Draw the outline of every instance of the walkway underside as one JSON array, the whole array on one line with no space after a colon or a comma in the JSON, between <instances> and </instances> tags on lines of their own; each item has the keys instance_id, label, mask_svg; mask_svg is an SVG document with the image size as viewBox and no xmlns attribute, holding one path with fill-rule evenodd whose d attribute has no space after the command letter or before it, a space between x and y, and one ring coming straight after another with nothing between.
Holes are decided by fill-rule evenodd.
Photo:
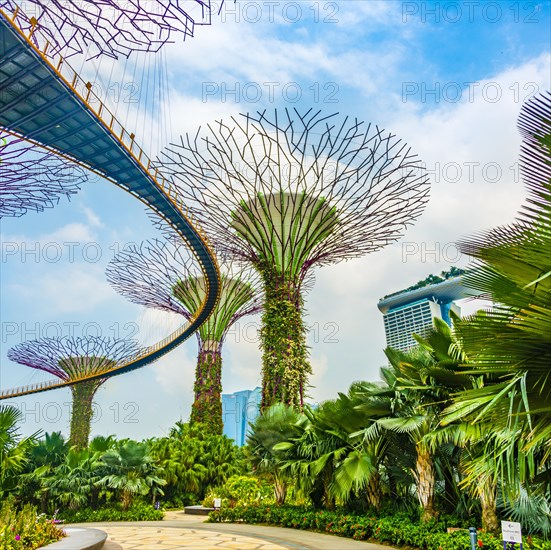
<instances>
[{"instance_id":1,"label":"walkway underside","mask_svg":"<svg viewBox=\"0 0 551 550\"><path fill-rule=\"evenodd\" d=\"M106 378L142 367L158 359L191 336L208 317L215 306L219 297L220 277L215 256L204 234L184 215L184 205L180 203L170 183L158 174L146 154L136 144L134 134L128 133L100 100L91 93L90 88L61 57L49 58L47 41L38 49L21 30L20 20L26 16L21 13L7 14L0 10L0 128L52 150L58 154L99 174L130 193L166 220L191 248L208 282L208 290L205 301L189 323L133 359L118 365L108 372L82 379ZM0 400L70 385L59 380L0 392ZM34 39L40 31L38 26L34 31ZM83 97L78 90L88 90Z\"/></svg>"}]
</instances>

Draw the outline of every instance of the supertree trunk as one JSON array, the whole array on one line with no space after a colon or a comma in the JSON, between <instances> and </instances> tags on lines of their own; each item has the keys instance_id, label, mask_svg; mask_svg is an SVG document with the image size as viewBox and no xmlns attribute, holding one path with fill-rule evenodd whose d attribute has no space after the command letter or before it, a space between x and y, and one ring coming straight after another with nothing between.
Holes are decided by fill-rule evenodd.
<instances>
[{"instance_id":1,"label":"supertree trunk","mask_svg":"<svg viewBox=\"0 0 551 550\"><path fill-rule=\"evenodd\" d=\"M422 508L421 519L424 523L432 519L436 519L437 513L434 504L435 470L432 455L426 450L418 448L417 453L416 467L417 487L417 493L420 504Z\"/></svg>"},{"instance_id":2,"label":"supertree trunk","mask_svg":"<svg viewBox=\"0 0 551 550\"><path fill-rule=\"evenodd\" d=\"M91 429L91 423L93 412L92 406L93 398L98 388L98 381L88 381L71 386L73 400L72 407L69 445L77 448L77 450L81 450L87 447Z\"/></svg>"},{"instance_id":3,"label":"supertree trunk","mask_svg":"<svg viewBox=\"0 0 551 550\"><path fill-rule=\"evenodd\" d=\"M222 386L221 382L222 364L222 360L221 353L217 350L202 349L199 353L197 362L195 383L194 387L195 397L192 409L190 423L202 423L210 434L222 435L223 430L222 407L221 400Z\"/></svg>"},{"instance_id":4,"label":"supertree trunk","mask_svg":"<svg viewBox=\"0 0 551 550\"><path fill-rule=\"evenodd\" d=\"M306 330L303 319L302 299L299 291L293 283L278 281L276 277L264 276L265 288L265 308L262 316L261 339L261 346L263 354L262 365L263 382L261 406L263 410L277 403L284 403L292 407L302 408L304 403L304 392L311 369L308 359L306 340Z\"/></svg>"}]
</instances>

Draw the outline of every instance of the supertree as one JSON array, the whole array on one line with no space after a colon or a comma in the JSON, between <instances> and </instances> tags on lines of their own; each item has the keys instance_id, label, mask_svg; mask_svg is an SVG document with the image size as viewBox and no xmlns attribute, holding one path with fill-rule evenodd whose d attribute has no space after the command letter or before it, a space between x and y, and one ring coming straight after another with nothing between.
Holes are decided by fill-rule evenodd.
<instances>
[{"instance_id":1,"label":"supertree","mask_svg":"<svg viewBox=\"0 0 551 550\"><path fill-rule=\"evenodd\" d=\"M65 195L69 197L80 189L80 185L88 180L87 172L77 165L69 162L44 149L0 131L0 217L20 217L28 211L41 211L58 203L60 198Z\"/></svg>"},{"instance_id":2,"label":"supertree","mask_svg":"<svg viewBox=\"0 0 551 550\"><path fill-rule=\"evenodd\" d=\"M211 0L191 0L186 2L186 10L181 1L165 0L129 0L122 2L118 0L26 0L24 10L19 11L21 3L17 0L0 0L0 7L9 17L18 10L23 28L27 32L38 27L50 43L51 54L63 53L65 58L75 54L86 52L89 57L104 55L116 58L120 55L128 57L134 51L156 51L177 34L184 37L193 36L195 25L210 25L212 11Z\"/></svg>"},{"instance_id":3,"label":"supertree","mask_svg":"<svg viewBox=\"0 0 551 550\"><path fill-rule=\"evenodd\" d=\"M116 255L107 267L107 279L117 291L135 303L148 307L180 314L187 319L191 318L191 313L198 310L206 295L206 284L187 248L181 242L155 239L143 243L139 246L131 245ZM203 423L211 433L221 434L223 429L221 397L222 347L229 329L241 317L259 311L261 307L261 283L251 270L233 269L227 264L222 264L220 299L212 314L196 333L199 345L194 388L194 400L190 419L191 423Z\"/></svg>"},{"instance_id":4,"label":"supertree","mask_svg":"<svg viewBox=\"0 0 551 550\"><path fill-rule=\"evenodd\" d=\"M75 382L71 387L72 395L72 409L70 425L70 444L80 449L87 447L92 416L92 406L94 395L106 379L102 378L86 380L87 376L97 375L108 371L118 364L129 359L140 351L140 346L137 341L97 337L55 337L23 342L8 350L8 358L16 362L51 374L64 381Z\"/></svg>"},{"instance_id":5,"label":"supertree","mask_svg":"<svg viewBox=\"0 0 551 550\"><path fill-rule=\"evenodd\" d=\"M428 199L428 179L420 161L400 139L375 125L310 110L303 112L286 110L270 116L264 111L209 124L206 132L187 135L165 150L159 162L164 173L173 179L190 210L210 234L224 256L253 265L263 279L266 294L261 333L261 346L263 353L263 408L280 401L301 408L310 370L306 344L301 287L308 272L314 267L334 263L375 251L401 237L404 231L421 213Z\"/></svg>"}]
</instances>

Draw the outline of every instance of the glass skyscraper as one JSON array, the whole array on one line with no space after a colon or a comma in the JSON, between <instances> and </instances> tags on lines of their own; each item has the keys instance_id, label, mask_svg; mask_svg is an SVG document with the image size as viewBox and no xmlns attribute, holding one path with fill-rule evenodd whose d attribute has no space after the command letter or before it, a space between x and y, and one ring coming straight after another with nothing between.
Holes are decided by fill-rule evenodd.
<instances>
[{"instance_id":1,"label":"glass skyscraper","mask_svg":"<svg viewBox=\"0 0 551 550\"><path fill-rule=\"evenodd\" d=\"M244 390L228 394L222 394L223 432L224 434L235 441L238 446L242 446L245 444L250 422L252 422L258 417L262 395L260 386L252 390Z\"/></svg>"}]
</instances>

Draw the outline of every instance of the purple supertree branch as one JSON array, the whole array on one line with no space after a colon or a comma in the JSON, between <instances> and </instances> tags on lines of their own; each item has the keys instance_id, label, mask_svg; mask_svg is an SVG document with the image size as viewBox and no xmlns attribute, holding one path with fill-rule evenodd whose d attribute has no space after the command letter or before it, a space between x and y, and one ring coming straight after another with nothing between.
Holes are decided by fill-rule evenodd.
<instances>
[{"instance_id":1,"label":"purple supertree branch","mask_svg":"<svg viewBox=\"0 0 551 550\"><path fill-rule=\"evenodd\" d=\"M108 265L106 271L107 279L116 291L134 303L148 307L176 313L189 320L202 301L204 288L202 286L203 277L193 257L181 241L152 239L144 242L138 246L132 245L118 253ZM259 311L262 305L261 285L258 277L252 270L233 268L229 263L222 263L222 293L220 301L211 317L199 331L204 338L213 328L208 323L216 325L216 333L225 333L233 323L243 316ZM175 288L183 282L185 287L178 287L185 292L186 300L177 299ZM243 290L238 287L248 285L247 301L241 299ZM233 299L227 296L230 289Z\"/></svg>"},{"instance_id":2,"label":"purple supertree branch","mask_svg":"<svg viewBox=\"0 0 551 550\"><path fill-rule=\"evenodd\" d=\"M28 211L41 211L58 203L61 196L68 196L77 193L81 185L87 181L88 177L87 172L77 165L69 162L46 150L5 133L0 130L0 217L11 216L15 217L23 215Z\"/></svg>"},{"instance_id":3,"label":"purple supertree branch","mask_svg":"<svg viewBox=\"0 0 551 550\"><path fill-rule=\"evenodd\" d=\"M192 37L195 25L210 25L213 6L210 0L188 0L186 5L196 9L183 9L181 1L167 0L74 0L27 0L23 2L16 0L0 0L0 7L10 16L20 4L24 4L25 14L20 14L20 22L26 32L32 28L31 18L35 18L42 33L50 42L52 54L62 53L65 58L78 53L88 52L89 57L96 57L103 54L115 58L120 55L127 56L134 51L156 51L175 36Z\"/></svg>"},{"instance_id":4,"label":"purple supertree branch","mask_svg":"<svg viewBox=\"0 0 551 550\"><path fill-rule=\"evenodd\" d=\"M163 172L175 182L191 212L212 236L224 254L237 259L254 263L256 251L246 240L237 237L231 226L232 214L241 203L253 200L260 195L269 196L282 192L295 193L307 192L313 201L324 200L335 208L338 221L331 234L312 247L303 265L313 266L332 263L374 251L400 238L404 229L420 215L428 199L428 178L419 161L408 146L392 134L373 125L346 118L339 120L337 115L323 116L320 111L290 112L286 109L283 114L277 112L269 119L265 112L230 119L229 124L221 121L209 125L203 135L199 129L195 136L187 135L164 151L159 163Z\"/></svg>"},{"instance_id":5,"label":"purple supertree branch","mask_svg":"<svg viewBox=\"0 0 551 550\"><path fill-rule=\"evenodd\" d=\"M130 245L118 253L109 263L106 269L107 280L119 294L123 295L132 302L143 306L180 314L189 319L193 312L188 311L175 297L173 293L173 288L177 281L183 277L199 277L201 273L194 257L185 246L175 246L168 241L156 239L143 242L139 245Z\"/></svg>"},{"instance_id":6,"label":"purple supertree branch","mask_svg":"<svg viewBox=\"0 0 551 550\"><path fill-rule=\"evenodd\" d=\"M78 380L87 374L94 374L106 372L115 366L130 359L139 353L141 349L140 344L134 340L125 340L102 337L57 337L55 338L45 338L23 342L10 349L7 354L9 359L37 370L41 370L66 381Z\"/></svg>"}]
</instances>

